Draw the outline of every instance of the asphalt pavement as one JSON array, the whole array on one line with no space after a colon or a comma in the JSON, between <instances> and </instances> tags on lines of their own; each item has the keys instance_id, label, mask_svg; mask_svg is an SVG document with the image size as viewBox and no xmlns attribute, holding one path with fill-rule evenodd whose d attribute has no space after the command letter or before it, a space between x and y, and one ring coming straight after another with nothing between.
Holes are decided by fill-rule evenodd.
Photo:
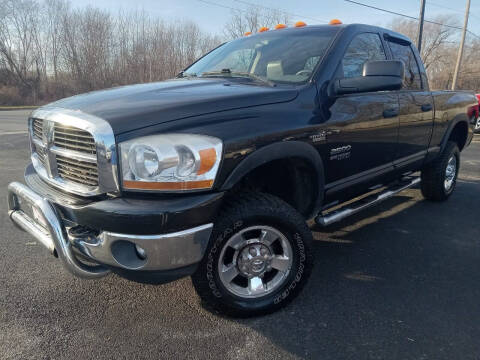
<instances>
[{"instance_id":1,"label":"asphalt pavement","mask_svg":"<svg viewBox=\"0 0 480 360\"><path fill-rule=\"evenodd\" d=\"M113 275L94 281L76 279L64 270L61 264L26 234L14 228L7 217L5 200L0 203L0 359L158 359L167 358L190 359L268 359L291 358L342 359L480 359L480 140L478 136L469 148L462 153L462 166L456 191L446 203L424 202L418 189L407 190L378 206L325 229L314 228L316 264L311 279L300 296L284 310L264 317L239 320L214 315L202 308L189 278L159 286L136 284ZM5 199L7 183L23 179L23 171L29 159L26 126L27 111L1 111L0 116L0 198Z\"/></svg>"}]
</instances>

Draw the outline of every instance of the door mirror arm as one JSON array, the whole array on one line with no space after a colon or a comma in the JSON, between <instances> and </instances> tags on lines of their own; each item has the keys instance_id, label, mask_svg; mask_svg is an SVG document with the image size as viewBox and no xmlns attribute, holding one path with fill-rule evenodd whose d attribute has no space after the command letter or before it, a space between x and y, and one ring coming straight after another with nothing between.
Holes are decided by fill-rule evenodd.
<instances>
[{"instance_id":1,"label":"door mirror arm","mask_svg":"<svg viewBox=\"0 0 480 360\"><path fill-rule=\"evenodd\" d=\"M364 76L360 77L339 79L332 82L332 93L336 95L341 95L359 93L367 92L400 90L402 87L403 79L395 76Z\"/></svg>"}]
</instances>

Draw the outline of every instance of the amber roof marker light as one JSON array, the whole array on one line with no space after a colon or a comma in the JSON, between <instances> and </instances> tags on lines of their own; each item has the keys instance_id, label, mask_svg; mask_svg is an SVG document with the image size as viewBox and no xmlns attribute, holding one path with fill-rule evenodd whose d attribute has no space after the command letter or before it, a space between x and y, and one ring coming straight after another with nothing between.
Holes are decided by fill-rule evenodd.
<instances>
[{"instance_id":1,"label":"amber roof marker light","mask_svg":"<svg viewBox=\"0 0 480 360\"><path fill-rule=\"evenodd\" d=\"M305 22L301 21L297 21L294 25L296 27L303 27L307 25Z\"/></svg>"},{"instance_id":2,"label":"amber roof marker light","mask_svg":"<svg viewBox=\"0 0 480 360\"><path fill-rule=\"evenodd\" d=\"M252 32L248 31L250 32L246 32L245 31L244 36L248 36L252 35Z\"/></svg>"},{"instance_id":3,"label":"amber roof marker light","mask_svg":"<svg viewBox=\"0 0 480 360\"><path fill-rule=\"evenodd\" d=\"M287 25L283 24L279 23L281 24L278 24L274 27L276 30L281 29L287 28Z\"/></svg>"},{"instance_id":4,"label":"amber roof marker light","mask_svg":"<svg viewBox=\"0 0 480 360\"><path fill-rule=\"evenodd\" d=\"M262 27L257 31L260 32L264 32L269 30L269 28L267 27Z\"/></svg>"},{"instance_id":5,"label":"amber roof marker light","mask_svg":"<svg viewBox=\"0 0 480 360\"><path fill-rule=\"evenodd\" d=\"M341 20L337 19L332 19L331 21L330 19L329 25L339 25L343 24Z\"/></svg>"}]
</instances>

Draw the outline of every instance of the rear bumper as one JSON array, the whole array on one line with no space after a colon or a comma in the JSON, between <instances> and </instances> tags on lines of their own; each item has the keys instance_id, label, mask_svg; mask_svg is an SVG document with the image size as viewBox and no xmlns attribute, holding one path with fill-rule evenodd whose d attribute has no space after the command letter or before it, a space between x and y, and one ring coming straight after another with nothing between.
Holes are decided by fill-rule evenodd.
<instances>
[{"instance_id":1,"label":"rear bumper","mask_svg":"<svg viewBox=\"0 0 480 360\"><path fill-rule=\"evenodd\" d=\"M119 274L129 274L133 272L141 274L181 273L187 275L182 269L194 270L196 264L202 259L210 237L221 196L200 200L195 195L189 206L182 211L178 209L178 198L158 200L162 206L163 212L154 206L155 200L145 200L134 199L130 205L128 199L123 199L123 206L115 207L119 199L106 199L89 203L76 203L71 198L63 201L52 192L46 196L38 186L32 187L15 182L8 185L9 218L20 228L26 231L53 254L61 259L66 268L74 275L85 278L96 278L107 274L112 269ZM175 229L174 225L179 224L178 219L191 212L200 214L195 218L185 221L183 229ZM131 225L126 232L115 231L125 229L124 217L128 219L127 223ZM89 222L78 222L80 212ZM107 225L108 229L93 225L102 223ZM188 199L183 197L182 204L188 203ZM153 226L149 226L156 218L158 222ZM88 264L80 259L86 259L94 265ZM178 212L171 214L170 209L174 209ZM142 209L141 204L150 204ZM153 233L152 229L163 231ZM199 221L206 221L201 224L195 224ZM26 180L29 184L32 179Z\"/></svg>"}]
</instances>

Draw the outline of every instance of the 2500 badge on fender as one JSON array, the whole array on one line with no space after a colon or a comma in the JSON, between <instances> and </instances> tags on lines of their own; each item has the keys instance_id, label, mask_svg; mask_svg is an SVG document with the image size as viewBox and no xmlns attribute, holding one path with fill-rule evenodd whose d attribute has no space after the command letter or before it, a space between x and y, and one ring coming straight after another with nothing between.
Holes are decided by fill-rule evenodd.
<instances>
[{"instance_id":1,"label":"2500 badge on fender","mask_svg":"<svg viewBox=\"0 0 480 360\"><path fill-rule=\"evenodd\" d=\"M25 185L16 181L8 186L9 216L13 222L47 248L74 275L92 280L113 272L136 282L160 283L191 275L195 288L205 306L233 316L249 316L269 313L286 305L298 295L312 272L314 247L307 219L325 227L419 183L425 199L444 202L454 191L460 163L460 153L472 140L478 104L473 92L430 91L426 74L418 52L407 37L385 29L366 25L344 25L335 20L331 25L303 26L262 32L220 45L180 73L174 80L121 87L78 95L39 108L27 119L32 159L25 172ZM420 178L410 175L420 170ZM359 201L354 197L369 194Z\"/></svg>"}]
</instances>

